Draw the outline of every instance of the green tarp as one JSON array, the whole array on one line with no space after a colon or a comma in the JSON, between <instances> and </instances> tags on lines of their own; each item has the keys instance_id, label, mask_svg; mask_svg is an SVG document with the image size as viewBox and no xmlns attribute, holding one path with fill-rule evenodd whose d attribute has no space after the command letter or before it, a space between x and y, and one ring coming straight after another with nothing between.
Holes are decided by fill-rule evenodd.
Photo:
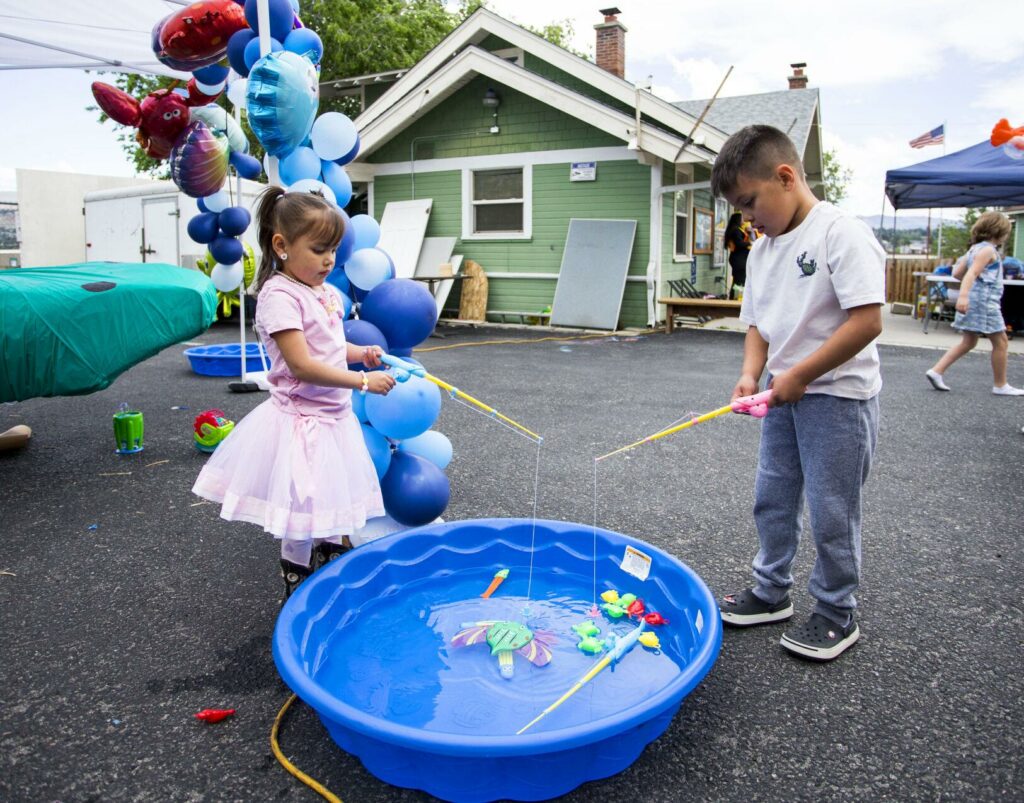
<instances>
[{"instance_id":1,"label":"green tarp","mask_svg":"<svg viewBox=\"0 0 1024 803\"><path fill-rule=\"evenodd\" d=\"M166 347L204 332L214 320L217 295L211 280L201 272L167 264L85 263L67 266L0 270L0 402L17 401L35 397L86 394L107 387L122 372Z\"/></svg>"}]
</instances>

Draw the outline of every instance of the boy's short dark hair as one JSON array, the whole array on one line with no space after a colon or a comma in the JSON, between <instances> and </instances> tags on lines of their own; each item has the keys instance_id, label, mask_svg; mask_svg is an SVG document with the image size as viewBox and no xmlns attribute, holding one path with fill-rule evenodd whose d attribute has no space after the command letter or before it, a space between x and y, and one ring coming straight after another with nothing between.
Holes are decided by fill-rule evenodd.
<instances>
[{"instance_id":1,"label":"boy's short dark hair","mask_svg":"<svg viewBox=\"0 0 1024 803\"><path fill-rule=\"evenodd\" d=\"M803 177L803 165L794 145L787 135L779 129L766 125L750 125L741 129L728 138L713 165L711 175L711 190L714 196L722 197L735 188L741 174L750 178L764 180L770 178L778 164L788 164Z\"/></svg>"}]
</instances>

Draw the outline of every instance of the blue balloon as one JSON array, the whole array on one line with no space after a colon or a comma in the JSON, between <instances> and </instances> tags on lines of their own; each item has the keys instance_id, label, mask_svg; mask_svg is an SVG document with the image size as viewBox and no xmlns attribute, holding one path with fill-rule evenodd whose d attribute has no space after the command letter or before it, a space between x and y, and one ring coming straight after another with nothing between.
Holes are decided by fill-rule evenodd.
<instances>
[{"instance_id":1,"label":"blue balloon","mask_svg":"<svg viewBox=\"0 0 1024 803\"><path fill-rule=\"evenodd\" d=\"M351 285L341 266L336 262L336 266L327 277L326 281L334 286L345 295L349 294Z\"/></svg>"},{"instance_id":2,"label":"blue balloon","mask_svg":"<svg viewBox=\"0 0 1024 803\"><path fill-rule=\"evenodd\" d=\"M246 231L251 221L251 215L248 210L243 207L236 206L226 208L218 215L218 224L221 230L228 236L240 236Z\"/></svg>"},{"instance_id":3,"label":"blue balloon","mask_svg":"<svg viewBox=\"0 0 1024 803\"><path fill-rule=\"evenodd\" d=\"M206 213L210 211L204 202L203 198L197 198L196 201L198 209L202 213Z\"/></svg>"},{"instance_id":4,"label":"blue balloon","mask_svg":"<svg viewBox=\"0 0 1024 803\"><path fill-rule=\"evenodd\" d=\"M401 440L414 437L428 430L436 420L441 410L441 394L437 386L423 378L411 376L405 382L397 383L386 396L374 395L366 399L366 410L371 424L380 432L390 438Z\"/></svg>"},{"instance_id":5,"label":"blue balloon","mask_svg":"<svg viewBox=\"0 0 1024 803\"><path fill-rule=\"evenodd\" d=\"M270 28L270 35L281 42L292 29L295 13L289 0L268 0ZM259 34L258 23L258 0L245 0L245 17L252 30Z\"/></svg>"},{"instance_id":6,"label":"blue balloon","mask_svg":"<svg viewBox=\"0 0 1024 803\"><path fill-rule=\"evenodd\" d=\"M370 290L362 304L360 313L361 318L376 325L393 348L408 348L419 344L433 332L437 321L437 308L435 299L423 284L410 279L394 279L380 283Z\"/></svg>"},{"instance_id":7,"label":"blue balloon","mask_svg":"<svg viewBox=\"0 0 1024 803\"><path fill-rule=\"evenodd\" d=\"M363 248L355 250L345 264L345 271L352 284L363 290L370 290L387 279L390 271L390 260L384 252L375 248Z\"/></svg>"},{"instance_id":8,"label":"blue balloon","mask_svg":"<svg viewBox=\"0 0 1024 803\"><path fill-rule=\"evenodd\" d=\"M315 64L320 62L324 51L324 47L321 38L309 28L293 29L283 41L284 49L305 57Z\"/></svg>"},{"instance_id":9,"label":"blue balloon","mask_svg":"<svg viewBox=\"0 0 1024 803\"><path fill-rule=\"evenodd\" d=\"M256 37L256 33L250 29L243 29L236 32L229 38L227 48L227 56L232 69L237 73L244 77L249 75L249 68L245 61L244 55L247 45Z\"/></svg>"},{"instance_id":10,"label":"blue balloon","mask_svg":"<svg viewBox=\"0 0 1024 803\"><path fill-rule=\"evenodd\" d=\"M336 254L336 265L344 265L351 257L355 249L354 243L355 239L349 215L341 208L340 213L343 219L345 225L343 237L338 246Z\"/></svg>"},{"instance_id":11,"label":"blue balloon","mask_svg":"<svg viewBox=\"0 0 1024 803\"><path fill-rule=\"evenodd\" d=\"M244 255L244 246L236 237L219 236L209 244L209 251L216 261L220 264L230 266L240 261Z\"/></svg>"},{"instance_id":12,"label":"blue balloon","mask_svg":"<svg viewBox=\"0 0 1024 803\"><path fill-rule=\"evenodd\" d=\"M453 456L453 448L449 439L443 434L435 430L428 430L420 435L401 441L398 447L399 451L420 456L428 460L442 470L448 466Z\"/></svg>"},{"instance_id":13,"label":"blue balloon","mask_svg":"<svg viewBox=\"0 0 1024 803\"><path fill-rule=\"evenodd\" d=\"M187 225L187 231L189 236L194 242L202 244L210 244L218 235L218 214L209 212L202 212L190 219Z\"/></svg>"},{"instance_id":14,"label":"blue balloon","mask_svg":"<svg viewBox=\"0 0 1024 803\"><path fill-rule=\"evenodd\" d=\"M318 108L318 77L312 64L302 57L288 51L269 54L258 61L250 72L247 89L248 123L266 151L273 156L282 157L298 147L309 133Z\"/></svg>"},{"instance_id":15,"label":"blue balloon","mask_svg":"<svg viewBox=\"0 0 1024 803\"><path fill-rule=\"evenodd\" d=\"M315 121L310 132L311 139L313 148L321 159L332 161L347 155L356 143L358 136L355 126L351 119L339 112L326 112Z\"/></svg>"},{"instance_id":16,"label":"blue balloon","mask_svg":"<svg viewBox=\"0 0 1024 803\"><path fill-rule=\"evenodd\" d=\"M355 246L356 250L367 248L373 248L378 244L380 237L380 227L376 220L368 215L364 214L353 215L351 221L355 238Z\"/></svg>"},{"instance_id":17,"label":"blue balloon","mask_svg":"<svg viewBox=\"0 0 1024 803\"><path fill-rule=\"evenodd\" d=\"M192 72L197 82L208 85L214 85L221 84L228 76L229 72L229 68L218 64L213 64L208 66L197 69Z\"/></svg>"},{"instance_id":18,"label":"blue balloon","mask_svg":"<svg viewBox=\"0 0 1024 803\"><path fill-rule=\"evenodd\" d=\"M353 413L361 423L368 423L368 418L365 409L365 403L366 395L358 392L353 392L351 396L351 404Z\"/></svg>"},{"instance_id":19,"label":"blue balloon","mask_svg":"<svg viewBox=\"0 0 1024 803\"><path fill-rule=\"evenodd\" d=\"M259 160L252 156L238 151L232 151L229 156L229 162L235 169L240 177L247 179L252 180L258 179L263 170Z\"/></svg>"},{"instance_id":20,"label":"blue balloon","mask_svg":"<svg viewBox=\"0 0 1024 803\"><path fill-rule=\"evenodd\" d=\"M391 445L387 439L369 425L364 423L361 427L366 446L377 473L378 479L382 479L389 467L392 459ZM354 393L353 397L357 395L364 395L359 393Z\"/></svg>"},{"instance_id":21,"label":"blue balloon","mask_svg":"<svg viewBox=\"0 0 1024 803\"><path fill-rule=\"evenodd\" d=\"M343 319L348 319L352 312L354 303L347 293L341 292L343 307Z\"/></svg>"},{"instance_id":22,"label":"blue balloon","mask_svg":"<svg viewBox=\"0 0 1024 803\"><path fill-rule=\"evenodd\" d=\"M415 363L419 365L418 361L411 359L414 349L413 347L399 348L395 348L393 347L390 353L393 356L399 357L409 362Z\"/></svg>"},{"instance_id":23,"label":"blue balloon","mask_svg":"<svg viewBox=\"0 0 1024 803\"><path fill-rule=\"evenodd\" d=\"M305 179L319 180L321 170L321 162L312 149L307 147L299 146L280 160L279 171L282 183L287 186Z\"/></svg>"},{"instance_id":24,"label":"blue balloon","mask_svg":"<svg viewBox=\"0 0 1024 803\"><path fill-rule=\"evenodd\" d=\"M443 471L427 460L417 455L398 452L392 456L391 464L380 485L386 511L398 522L410 527L420 526L433 521L444 512L450 497L450 484Z\"/></svg>"},{"instance_id":25,"label":"blue balloon","mask_svg":"<svg viewBox=\"0 0 1024 803\"><path fill-rule=\"evenodd\" d=\"M252 67L261 57L261 50L259 37L253 39L246 45L243 56L244 61L250 72ZM273 38L270 40L271 52L279 52L283 50L283 47L279 41Z\"/></svg>"},{"instance_id":26,"label":"blue balloon","mask_svg":"<svg viewBox=\"0 0 1024 803\"><path fill-rule=\"evenodd\" d=\"M338 207L345 207L351 199L352 193L352 184L346 170L334 162L326 161L320 161L320 165L323 181L334 191Z\"/></svg>"},{"instance_id":27,"label":"blue balloon","mask_svg":"<svg viewBox=\"0 0 1024 803\"><path fill-rule=\"evenodd\" d=\"M388 346L386 339L376 326L368 322L357 319L344 320L343 331L347 342L359 346L377 345L387 354ZM348 364L351 370L371 370L361 362Z\"/></svg>"},{"instance_id":28,"label":"blue balloon","mask_svg":"<svg viewBox=\"0 0 1024 803\"><path fill-rule=\"evenodd\" d=\"M357 133L355 144L350 151L338 159L334 160L336 164L343 166L352 161L358 154L360 146L360 139Z\"/></svg>"}]
</instances>

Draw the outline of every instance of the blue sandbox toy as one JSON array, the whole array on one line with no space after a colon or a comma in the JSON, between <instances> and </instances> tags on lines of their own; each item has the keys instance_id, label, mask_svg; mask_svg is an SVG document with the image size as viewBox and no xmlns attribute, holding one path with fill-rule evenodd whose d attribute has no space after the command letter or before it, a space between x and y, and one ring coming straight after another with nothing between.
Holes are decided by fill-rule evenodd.
<instances>
[{"instance_id":1,"label":"blue sandbox toy","mask_svg":"<svg viewBox=\"0 0 1024 803\"><path fill-rule=\"evenodd\" d=\"M213 344L188 348L183 353L189 360L192 370L197 374L209 376L241 376L241 343L232 344ZM260 357L258 343L246 343L246 372L259 372L266 369ZM264 350L267 367L271 364L269 354Z\"/></svg>"},{"instance_id":2,"label":"blue sandbox toy","mask_svg":"<svg viewBox=\"0 0 1024 803\"><path fill-rule=\"evenodd\" d=\"M594 529L588 525L537 520L529 599L532 519L482 519L430 525L388 536L355 549L321 569L299 587L281 610L274 632L273 653L278 670L289 687L316 711L333 739L378 778L395 786L421 789L441 799L469 803L506 799L536 801L559 796L586 782L622 772L667 728L683 699L711 669L721 646L721 623L717 605L703 581L682 562L641 541L601 529L596 530L596 592L633 593L670 622L652 629L661 641L659 652L637 646L521 736L515 733L571 688L601 657L582 654L571 626L588 617L594 601ZM488 649L454 647L451 638L467 624L486 620L517 621L546 637L554 655L549 664L539 667L515 654L513 677L504 679ZM643 582L619 568L627 545L635 547L653 560L648 578ZM595 619L603 635L623 637L636 627L636 620L601 617ZM509 576L489 599L480 598L498 570L508 568Z\"/></svg>"}]
</instances>

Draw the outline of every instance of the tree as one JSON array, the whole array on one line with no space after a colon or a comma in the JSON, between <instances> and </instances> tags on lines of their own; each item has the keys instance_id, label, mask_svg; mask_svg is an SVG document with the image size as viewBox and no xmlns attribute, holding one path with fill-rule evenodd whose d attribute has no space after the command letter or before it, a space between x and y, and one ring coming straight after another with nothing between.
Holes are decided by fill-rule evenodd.
<instances>
[{"instance_id":1,"label":"tree","mask_svg":"<svg viewBox=\"0 0 1024 803\"><path fill-rule=\"evenodd\" d=\"M319 34L324 46L320 82L325 83L342 78L408 68L414 65L469 16L485 4L482 0L462 0L457 11L449 11L445 0L303 0L301 13L303 24ZM169 178L168 164L148 157L136 144L134 130L119 128L118 138L137 172L164 178ZM171 85L171 78L119 74L114 80L115 86L140 99L155 89ZM524 26L551 42L587 59L587 54L572 50L567 46L574 33L571 21L564 19L538 29ZM357 101L346 97L321 100L320 112L340 111L354 117L360 112ZM250 142L254 157L262 158L263 153L243 116L243 129ZM100 123L109 118L101 113Z\"/></svg>"},{"instance_id":2,"label":"tree","mask_svg":"<svg viewBox=\"0 0 1024 803\"><path fill-rule=\"evenodd\" d=\"M825 192L825 200L834 204L841 202L847 195L847 187L852 178L852 170L843 167L838 160L836 149L830 149L823 154L823 180Z\"/></svg>"},{"instance_id":3,"label":"tree","mask_svg":"<svg viewBox=\"0 0 1024 803\"><path fill-rule=\"evenodd\" d=\"M967 208L961 224L943 224L942 229L943 242L940 257L957 259L967 251L970 245L970 230L980 215L988 209L985 208Z\"/></svg>"}]
</instances>

